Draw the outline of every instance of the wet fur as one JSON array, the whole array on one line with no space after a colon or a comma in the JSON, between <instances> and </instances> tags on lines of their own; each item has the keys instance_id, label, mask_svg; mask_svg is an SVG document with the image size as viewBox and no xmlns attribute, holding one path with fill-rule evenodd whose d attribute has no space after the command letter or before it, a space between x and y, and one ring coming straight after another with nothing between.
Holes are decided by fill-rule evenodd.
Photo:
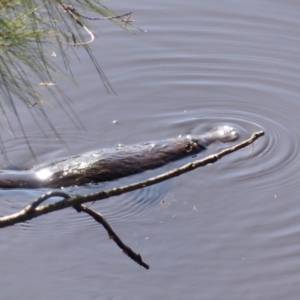
<instances>
[{"instance_id":1,"label":"wet fur","mask_svg":"<svg viewBox=\"0 0 300 300\"><path fill-rule=\"evenodd\" d=\"M187 136L181 136L176 138L158 142L146 143L130 146L124 146L120 145L115 148L89 152L84 154L60 160L34 168L28 171L0 171L0 188L57 188L94 183L110 181L145 171L160 167L172 161L180 159L184 157L198 153L206 148L206 146L216 141L228 142L234 140L238 137L238 133L232 128L228 126L220 126L205 134L194 138Z\"/></svg>"}]
</instances>

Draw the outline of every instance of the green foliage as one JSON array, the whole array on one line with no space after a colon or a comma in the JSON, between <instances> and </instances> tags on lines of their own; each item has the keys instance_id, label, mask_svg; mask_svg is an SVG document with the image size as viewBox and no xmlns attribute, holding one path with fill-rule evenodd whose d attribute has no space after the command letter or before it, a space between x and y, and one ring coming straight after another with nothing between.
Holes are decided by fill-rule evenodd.
<instances>
[{"instance_id":1,"label":"green foliage","mask_svg":"<svg viewBox=\"0 0 300 300\"><path fill-rule=\"evenodd\" d=\"M26 137L18 111L19 100L16 104L16 99L21 100L28 108L35 107L55 131L44 110L42 105L36 105L41 103L41 96L38 92L38 84L42 83L48 85L53 83L53 78L68 75L75 83L69 64L67 52L72 47L68 46L63 47L63 43L83 42L85 48L108 92L114 92L108 80L98 64L83 36L86 23L92 20L108 20L123 28L127 29L122 18L96 0L84 0L80 1L70 0L63 2L59 0L0 0L0 109L6 120L6 109L10 108L14 113ZM54 65L51 55L56 55L53 49L59 52L63 59L67 72ZM55 97L63 98L63 92L56 87L58 93L51 88L50 93ZM92 13L96 18L84 17ZM61 99L56 102L61 104Z\"/></svg>"},{"instance_id":2,"label":"green foliage","mask_svg":"<svg viewBox=\"0 0 300 300\"><path fill-rule=\"evenodd\" d=\"M81 25L75 21L81 19L80 16L75 18L61 8L62 4L67 5L60 1L38 1L30 0L16 1L0 0L0 88L5 100L10 99L10 94L15 94L20 99L28 105L33 102L39 101L39 96L31 84L35 81L38 82L51 82L53 73L57 73L56 69L52 68L49 59L51 54L49 44L54 43L59 47L61 54L64 58L68 70L69 66L66 54L60 43L60 37L69 38L68 33L74 28L76 33L71 32L73 38L82 30ZM120 18L115 18L116 14L96 1L91 1L87 0L82 3L76 1L72 1L78 6L85 11L87 10L92 11L105 17L124 28ZM95 58L91 57L95 63L97 70L108 90L112 90L110 84L97 64ZM85 49L91 55L88 45ZM68 6L74 8L70 0Z\"/></svg>"}]
</instances>

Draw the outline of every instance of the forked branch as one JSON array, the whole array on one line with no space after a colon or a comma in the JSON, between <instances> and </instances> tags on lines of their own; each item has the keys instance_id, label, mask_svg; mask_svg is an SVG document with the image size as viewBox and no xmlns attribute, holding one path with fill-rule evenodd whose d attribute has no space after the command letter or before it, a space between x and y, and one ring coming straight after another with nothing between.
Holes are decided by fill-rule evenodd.
<instances>
[{"instance_id":1,"label":"forked branch","mask_svg":"<svg viewBox=\"0 0 300 300\"><path fill-rule=\"evenodd\" d=\"M263 130L255 133L248 139L232 147L224 149L218 153L208 156L203 159L189 163L181 167L143 181L138 182L128 185L119 187L104 191L100 191L92 194L84 195L73 195L60 191L53 191L45 194L38 198L32 203L19 212L11 215L0 217L0 228L11 226L18 223L27 221L40 216L59 210L70 207L74 208L79 212L84 212L90 215L106 229L110 238L112 238L121 249L126 254L140 265L147 269L150 267L147 264L143 262L141 256L132 251L129 247L124 244L102 216L98 213L82 205L84 203L103 200L145 187L167 180L203 166L214 163L223 157L229 154L245 147L251 144L260 137L264 135ZM63 200L40 206L43 202L52 197L60 197L64 198Z\"/></svg>"},{"instance_id":2,"label":"forked branch","mask_svg":"<svg viewBox=\"0 0 300 300\"><path fill-rule=\"evenodd\" d=\"M26 207L20 212L0 218L0 228L14 225L18 223L27 221L40 216L69 207L75 206L89 202L103 200L145 187L164 181L208 164L214 163L227 155L251 144L260 137L264 135L263 130L255 133L248 139L232 147L224 149L220 152L187 164L181 167L143 181L120 187L85 195L72 195L59 191L49 192L35 200L33 203L41 203L51 197L64 195L64 200L59 201L44 205L35 207L32 210L32 204Z\"/></svg>"}]
</instances>

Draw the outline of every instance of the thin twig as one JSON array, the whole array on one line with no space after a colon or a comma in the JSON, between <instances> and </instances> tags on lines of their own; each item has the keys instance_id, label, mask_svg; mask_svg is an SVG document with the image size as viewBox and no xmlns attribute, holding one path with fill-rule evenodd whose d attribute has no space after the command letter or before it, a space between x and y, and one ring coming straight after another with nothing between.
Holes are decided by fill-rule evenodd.
<instances>
[{"instance_id":1,"label":"thin twig","mask_svg":"<svg viewBox=\"0 0 300 300\"><path fill-rule=\"evenodd\" d=\"M81 14L72 6L66 4L63 4L59 5L59 7L62 12L67 12L70 14L76 15L78 17L83 18L89 20L106 20L119 19L123 19L123 17L131 17L133 13L131 12L126 13L121 15L112 16L108 17L96 18L88 17Z\"/></svg>"},{"instance_id":2,"label":"thin twig","mask_svg":"<svg viewBox=\"0 0 300 300\"><path fill-rule=\"evenodd\" d=\"M91 39L89 41L85 42L77 43L75 37L76 36L72 33L71 33L74 43L65 42L60 40L58 41L61 43L67 45L75 46L79 46L91 44L94 40L94 34L85 26L78 21L76 21L91 37Z\"/></svg>"},{"instance_id":3,"label":"thin twig","mask_svg":"<svg viewBox=\"0 0 300 300\"><path fill-rule=\"evenodd\" d=\"M78 16L80 16L80 15L75 9L70 6L65 4L61 4L61 5L64 10L63 12L67 12L71 18L73 18L75 22L85 30L91 37L90 41L86 42L78 43L76 41L75 35L72 33L71 32L74 43L70 43L59 40L60 43L73 46L79 46L91 44L94 40L94 36L92 32L84 25L82 23L79 19Z\"/></svg>"},{"instance_id":4,"label":"thin twig","mask_svg":"<svg viewBox=\"0 0 300 300\"><path fill-rule=\"evenodd\" d=\"M122 241L108 223L102 215L95 211L83 205L78 205L73 207L78 211L76 212L84 212L88 214L92 217L105 228L108 234L109 238L113 240L125 254L137 263L142 266L146 269L150 268L148 264L147 264L143 261L141 256L139 253L135 253L132 249L123 243Z\"/></svg>"},{"instance_id":5,"label":"thin twig","mask_svg":"<svg viewBox=\"0 0 300 300\"><path fill-rule=\"evenodd\" d=\"M29 213L24 209L17 213L6 216L0 217L0 228L11 226L15 224L33 219L42 215L46 214L69 207L77 206L88 202L104 200L114 196L117 196L132 191L167 180L208 164L214 163L227 155L251 144L260 137L264 135L263 130L255 133L248 139L230 148L225 149L218 153L209 156L203 159L189 163L179 168L149 179L128 185L104 191L100 191L93 194L85 195L72 195L68 198L64 197L66 199L37 207L33 210L29 209Z\"/></svg>"},{"instance_id":6,"label":"thin twig","mask_svg":"<svg viewBox=\"0 0 300 300\"><path fill-rule=\"evenodd\" d=\"M23 209L28 213L34 211L36 208L38 206L43 202L50 198L55 197L62 197L65 199L67 199L71 197L70 195L64 192L60 191L51 191L44 194L38 198L32 203L28 206Z\"/></svg>"}]
</instances>

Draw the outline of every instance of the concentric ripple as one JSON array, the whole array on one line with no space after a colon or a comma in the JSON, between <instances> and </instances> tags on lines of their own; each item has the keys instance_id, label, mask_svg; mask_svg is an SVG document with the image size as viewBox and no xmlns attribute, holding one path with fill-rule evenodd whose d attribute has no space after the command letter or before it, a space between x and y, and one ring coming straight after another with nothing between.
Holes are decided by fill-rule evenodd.
<instances>
[{"instance_id":1,"label":"concentric ripple","mask_svg":"<svg viewBox=\"0 0 300 300\"><path fill-rule=\"evenodd\" d=\"M218 124L226 122L226 119L230 118L230 125L237 128L240 134L239 142L249 138L255 132L262 130L266 133L260 138L253 144L243 149L237 151L225 157L220 161L215 163L212 169L208 169L202 168L201 172L208 174L213 171L212 180L229 182L232 184L239 182L244 183L247 188L253 188L261 190L287 189L298 185L298 179L295 175L300 166L300 142L300 136L295 119L293 126L280 123L280 113L283 109L279 107L277 111L275 107L273 111L274 117L270 116L270 112L264 114L264 109L260 109L258 113L253 113L242 111L234 111L230 113L230 117L225 118L221 116L214 118L208 118L202 121L207 124L213 123ZM220 149L217 147L210 147L210 153L216 153Z\"/></svg>"},{"instance_id":2,"label":"concentric ripple","mask_svg":"<svg viewBox=\"0 0 300 300\"><path fill-rule=\"evenodd\" d=\"M255 132L261 130L265 131L265 135L259 139L252 145L237 151L229 155L213 165L202 168L198 171L207 180L227 183L233 185L238 182L242 183L248 188L255 188L262 191L271 190L279 188L289 188L298 184L297 177L293 175L299 168L299 143L296 142L300 137L296 127L285 126L278 121L282 108L278 107L272 110L274 117L266 117L267 113L262 108L258 113L224 109L218 112L207 108L198 111L195 115L195 111L185 114L184 118L179 119L176 114L163 117L164 122L169 122L172 129L186 129L186 133L196 136L220 125L228 125L234 127L239 133L239 139L231 143L217 143L212 145L205 151L196 157L180 160L174 164L170 164L162 168L143 173L106 184L93 185L89 187L69 188L69 192L86 194L94 192L100 189L109 189L115 186L124 185L149 178L194 160L199 159L249 138ZM103 202L95 207L108 218L112 224L139 217L147 213L149 208L159 204L172 188L172 180L119 196L116 204L116 197ZM64 231L64 226L60 218L68 218L72 223L73 228L89 226L93 224L97 227L94 221L81 214L69 211L50 218L46 218L41 222L38 230L43 230L44 227L53 228L60 227L60 231ZM23 205L18 201L8 202L9 208L4 205L3 213L10 213ZM47 190L26 191L25 196L29 202ZM21 198L21 191L17 191L13 197ZM192 177L180 176L183 182ZM249 111L254 111L253 107L249 106Z\"/></svg>"}]
</instances>

